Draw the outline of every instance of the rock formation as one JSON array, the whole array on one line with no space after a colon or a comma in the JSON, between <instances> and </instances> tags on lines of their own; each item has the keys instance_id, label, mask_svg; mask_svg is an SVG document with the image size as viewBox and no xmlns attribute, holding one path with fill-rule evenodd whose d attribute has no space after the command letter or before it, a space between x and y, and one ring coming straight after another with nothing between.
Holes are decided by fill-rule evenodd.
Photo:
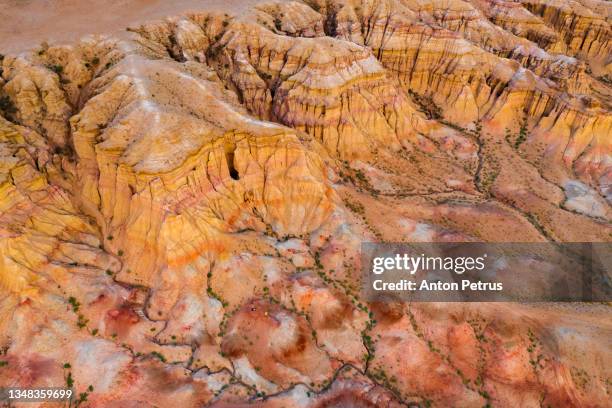
<instances>
[{"instance_id":1,"label":"rock formation","mask_svg":"<svg viewBox=\"0 0 612 408\"><path fill-rule=\"evenodd\" d=\"M306 0L262 3L240 15L201 11L132 27L129 41L102 35L63 45L42 45L31 52L0 58L0 386L73 386L90 407L303 406L424 407L607 406L610 392L609 305L410 304L386 305L365 302L360 295L360 245L362 241L418 242L423 241L610 241L612 212L611 3L599 0Z\"/></svg>"}]
</instances>

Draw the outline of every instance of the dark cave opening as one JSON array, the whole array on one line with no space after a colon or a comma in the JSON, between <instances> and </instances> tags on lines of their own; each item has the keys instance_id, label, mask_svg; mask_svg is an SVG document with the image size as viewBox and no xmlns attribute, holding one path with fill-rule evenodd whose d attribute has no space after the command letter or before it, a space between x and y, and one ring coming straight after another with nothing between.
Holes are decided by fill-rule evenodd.
<instances>
[{"instance_id":1,"label":"dark cave opening","mask_svg":"<svg viewBox=\"0 0 612 408\"><path fill-rule=\"evenodd\" d=\"M226 159L229 172L230 176L233 180L239 180L240 178L239 172L237 170L234 165L234 153L233 151L231 152L227 152L226 155Z\"/></svg>"}]
</instances>

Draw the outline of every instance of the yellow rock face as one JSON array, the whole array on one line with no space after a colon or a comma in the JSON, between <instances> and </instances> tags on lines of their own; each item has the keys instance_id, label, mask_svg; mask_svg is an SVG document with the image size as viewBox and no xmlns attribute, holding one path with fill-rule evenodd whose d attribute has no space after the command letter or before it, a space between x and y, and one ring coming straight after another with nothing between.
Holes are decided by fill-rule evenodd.
<instances>
[{"instance_id":1,"label":"yellow rock face","mask_svg":"<svg viewBox=\"0 0 612 408\"><path fill-rule=\"evenodd\" d=\"M445 241L573 242L610 241L612 154L610 2L596 0L309 0L260 3L240 15L205 10L129 28L131 38L91 37L68 45L43 45L27 54L0 56L0 386L63 386L69 373L78 392L94 386L88 398L91 407L240 405L249 401L260 406L502 406L606 406L610 381L609 310L607 305L412 304L368 304L361 296L360 244L366 241L410 242Z\"/></svg>"},{"instance_id":2,"label":"yellow rock face","mask_svg":"<svg viewBox=\"0 0 612 408\"><path fill-rule=\"evenodd\" d=\"M225 246L219 240L223 234L248 229L264 232L267 224L277 236L302 235L317 228L328 216L332 207L333 193L324 180L324 169L320 158L306 149L295 132L287 128L254 119L241 109L235 99L225 95L214 73L197 64L187 64L147 59L134 51L90 84L89 91L94 95L82 110L70 119L76 154L80 159L77 169L85 210L94 218L106 220L102 232L115 238L107 244L116 252L122 250L124 259L136 266L122 272L133 283L151 285L151 270L160 270L167 265L183 265L194 260L211 246ZM195 237L188 248L180 248L185 236Z\"/></svg>"}]
</instances>

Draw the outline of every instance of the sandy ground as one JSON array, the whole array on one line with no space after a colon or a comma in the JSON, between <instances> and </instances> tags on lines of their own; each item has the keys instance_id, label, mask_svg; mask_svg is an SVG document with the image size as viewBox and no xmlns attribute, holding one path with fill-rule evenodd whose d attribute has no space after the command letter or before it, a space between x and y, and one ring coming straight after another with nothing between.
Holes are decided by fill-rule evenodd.
<instances>
[{"instance_id":1,"label":"sandy ground","mask_svg":"<svg viewBox=\"0 0 612 408\"><path fill-rule=\"evenodd\" d=\"M125 35L125 28L133 24L180 14L187 11L208 10L221 10L233 15L238 14L262 0L59 0L0 0L0 52L5 54L16 53L34 48L43 41L51 43L72 41L88 34L104 34Z\"/></svg>"}]
</instances>

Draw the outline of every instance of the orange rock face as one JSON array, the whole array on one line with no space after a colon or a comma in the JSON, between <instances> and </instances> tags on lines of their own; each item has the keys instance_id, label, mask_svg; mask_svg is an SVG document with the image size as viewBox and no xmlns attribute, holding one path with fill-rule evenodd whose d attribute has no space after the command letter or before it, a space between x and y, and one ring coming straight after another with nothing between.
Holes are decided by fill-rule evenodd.
<instances>
[{"instance_id":1,"label":"orange rock face","mask_svg":"<svg viewBox=\"0 0 612 408\"><path fill-rule=\"evenodd\" d=\"M361 296L360 245L363 241L414 242L461 241L522 242L610 242L612 193L611 2L598 0L306 0L260 3L239 14L203 10L129 28L130 39L100 35L64 45L43 45L27 53L0 57L0 386L43 387L71 385L87 398L82 407L245 407L400 407L600 407L609 406L612 326L608 304L382 304L366 302Z\"/></svg>"}]
</instances>

